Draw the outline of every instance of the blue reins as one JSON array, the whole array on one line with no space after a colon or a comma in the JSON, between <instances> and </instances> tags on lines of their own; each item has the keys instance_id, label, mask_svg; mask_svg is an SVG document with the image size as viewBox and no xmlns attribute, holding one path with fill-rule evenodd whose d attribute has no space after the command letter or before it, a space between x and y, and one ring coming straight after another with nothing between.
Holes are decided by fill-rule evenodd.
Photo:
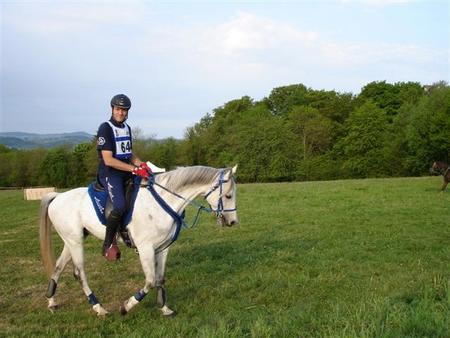
<instances>
[{"instance_id":1,"label":"blue reins","mask_svg":"<svg viewBox=\"0 0 450 338\"><path fill-rule=\"evenodd\" d=\"M155 182L155 175L151 175L147 185L140 185L147 188L158 203L174 220L176 224L176 229L169 244L162 249L156 250L159 252L164 250L177 240L181 227L191 228L197 225L199 220L200 212L204 211L209 213L214 212L218 218L223 216L223 212L228 212L237 211L236 207L232 209L225 209L223 203L223 184L229 181L224 179L224 170L221 170L218 182L204 197L205 199L213 192L219 188L219 198L217 208L215 209L210 206L206 207L194 200L189 200L182 196ZM188 204L197 206L197 212L191 226L188 225L184 219L184 212L180 215L158 194L154 188L154 185L183 200Z\"/></svg>"}]
</instances>

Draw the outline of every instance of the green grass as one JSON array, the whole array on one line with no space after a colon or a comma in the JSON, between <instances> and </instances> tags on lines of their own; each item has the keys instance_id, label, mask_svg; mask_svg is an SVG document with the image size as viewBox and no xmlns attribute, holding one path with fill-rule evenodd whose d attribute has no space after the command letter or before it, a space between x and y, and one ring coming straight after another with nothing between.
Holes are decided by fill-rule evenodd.
<instances>
[{"instance_id":1,"label":"green grass","mask_svg":"<svg viewBox=\"0 0 450 338\"><path fill-rule=\"evenodd\" d=\"M1 272L0 277L0 335L17 336L79 336L214 337L450 337L450 192L438 193L441 177L424 178L380 179L295 183L238 185L239 226L224 229L216 227L214 219L203 214L199 227L183 230L178 241L172 246L167 265L166 283L169 305L179 312L175 318L164 318L156 308L154 291L126 317L119 316L118 309L122 302L143 286L143 276L137 256L132 250L122 249L123 261L117 264L107 263L100 255L101 242L89 237L86 243L87 274L92 288L105 307L114 312L104 319L96 318L78 284L72 277L71 264L67 267L58 286L57 296L62 308L53 314L46 309L45 293L47 281L40 263L37 218L39 202L23 202L21 192L0 191ZM55 247L62 247L55 235Z\"/></svg>"}]
</instances>

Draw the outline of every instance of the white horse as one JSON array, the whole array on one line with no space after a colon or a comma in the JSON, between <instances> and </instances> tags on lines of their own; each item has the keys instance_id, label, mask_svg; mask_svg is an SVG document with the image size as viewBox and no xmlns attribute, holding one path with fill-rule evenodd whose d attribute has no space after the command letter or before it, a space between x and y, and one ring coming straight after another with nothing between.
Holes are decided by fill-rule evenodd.
<instances>
[{"instance_id":1,"label":"white horse","mask_svg":"<svg viewBox=\"0 0 450 338\"><path fill-rule=\"evenodd\" d=\"M42 198L40 214L40 236L41 254L45 268L50 279L47 292L48 308L53 311L57 306L55 295L58 280L66 264L72 259L75 277L80 280L84 292L97 315L105 315L109 312L103 308L88 285L84 267L84 249L83 244L86 231L98 238L103 240L105 236L105 226L99 221L86 188L78 188L62 193L51 193ZM179 229L174 219L156 202L154 197L145 186L141 186L136 197L132 218L128 226L128 230L136 246L145 276L145 285L141 290L124 302L119 311L124 315L143 299L151 288L157 287L157 304L164 316L175 314L166 304L166 293L164 287L164 279L166 259L172 239ZM179 168L166 173L156 175L154 189L178 215L184 210L188 203L202 194L216 215L220 224L230 226L238 222L236 207L236 185L233 177L238 167L221 169L200 166ZM51 224L64 242L63 250L55 265L51 239Z\"/></svg>"}]
</instances>

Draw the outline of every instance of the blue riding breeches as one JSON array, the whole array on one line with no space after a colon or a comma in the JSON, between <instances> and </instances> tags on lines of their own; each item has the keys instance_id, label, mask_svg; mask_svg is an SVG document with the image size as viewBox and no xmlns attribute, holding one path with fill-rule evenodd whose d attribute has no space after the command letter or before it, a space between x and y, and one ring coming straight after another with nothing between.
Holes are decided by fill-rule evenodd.
<instances>
[{"instance_id":1,"label":"blue riding breeches","mask_svg":"<svg viewBox=\"0 0 450 338\"><path fill-rule=\"evenodd\" d=\"M99 177L100 181L105 188L106 186L109 196L112 203L113 210L116 215L123 215L126 211L125 188L125 183L126 179L122 177L118 176L110 176L106 177Z\"/></svg>"}]
</instances>

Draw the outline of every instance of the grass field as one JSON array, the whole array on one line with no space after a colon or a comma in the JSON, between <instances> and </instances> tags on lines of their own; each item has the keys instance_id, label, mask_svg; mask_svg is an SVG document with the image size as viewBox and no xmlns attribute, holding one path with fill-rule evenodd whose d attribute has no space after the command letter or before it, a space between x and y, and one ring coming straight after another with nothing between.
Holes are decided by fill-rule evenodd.
<instances>
[{"instance_id":1,"label":"grass field","mask_svg":"<svg viewBox=\"0 0 450 338\"><path fill-rule=\"evenodd\" d=\"M1 272L0 277L0 336L40 336L212 337L450 337L450 192L438 193L441 177L422 178L380 179L295 183L238 185L239 226L225 229L217 227L213 218L204 214L197 228L183 230L178 241L172 247L168 258L166 281L169 305L179 313L175 318L163 318L155 306L155 293L151 294L129 314L123 317L117 312L120 304L143 285L143 275L136 253L122 247L122 261L116 264L107 263L100 255L101 242L92 238L86 240L87 273L90 285L104 306L114 312L104 319L96 318L74 277L70 263L59 282L57 295L61 308L53 314L47 310L45 296L47 281L40 262L38 238L38 202L24 202L20 191L0 191ZM55 247L62 248L55 235Z\"/></svg>"}]
</instances>

